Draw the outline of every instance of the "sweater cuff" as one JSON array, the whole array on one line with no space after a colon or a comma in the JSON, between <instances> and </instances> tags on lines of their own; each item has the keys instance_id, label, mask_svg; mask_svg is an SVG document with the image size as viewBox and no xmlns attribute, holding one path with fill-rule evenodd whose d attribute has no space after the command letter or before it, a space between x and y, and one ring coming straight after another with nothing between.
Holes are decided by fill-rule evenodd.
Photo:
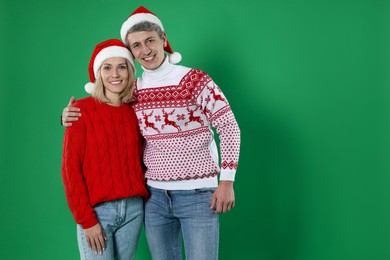
<instances>
[{"instance_id":1,"label":"sweater cuff","mask_svg":"<svg viewBox=\"0 0 390 260\"><path fill-rule=\"evenodd\" d=\"M81 225L83 229L86 229L94 226L95 225L99 223L98 220L94 217L92 218L86 222L82 223Z\"/></svg>"},{"instance_id":2,"label":"sweater cuff","mask_svg":"<svg viewBox=\"0 0 390 260\"><path fill-rule=\"evenodd\" d=\"M235 176L236 170L221 170L219 180L222 181L224 180L233 181L235 180Z\"/></svg>"}]
</instances>

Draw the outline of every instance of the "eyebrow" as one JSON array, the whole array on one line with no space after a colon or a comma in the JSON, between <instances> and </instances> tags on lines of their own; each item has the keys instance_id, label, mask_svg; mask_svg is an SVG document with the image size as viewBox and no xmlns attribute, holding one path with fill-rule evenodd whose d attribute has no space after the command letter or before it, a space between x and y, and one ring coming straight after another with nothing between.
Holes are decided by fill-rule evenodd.
<instances>
[{"instance_id":1,"label":"eyebrow","mask_svg":"<svg viewBox=\"0 0 390 260\"><path fill-rule=\"evenodd\" d=\"M101 65L108 65L112 66L112 64L110 63L104 63ZM126 62L122 63L116 64L119 65L126 65Z\"/></svg>"},{"instance_id":2,"label":"eyebrow","mask_svg":"<svg viewBox=\"0 0 390 260\"><path fill-rule=\"evenodd\" d=\"M152 39L153 39L157 38L154 36L150 36L144 40L145 41ZM136 41L137 42L130 43L130 46L132 46L136 44L141 44L139 43L143 41Z\"/></svg>"}]
</instances>

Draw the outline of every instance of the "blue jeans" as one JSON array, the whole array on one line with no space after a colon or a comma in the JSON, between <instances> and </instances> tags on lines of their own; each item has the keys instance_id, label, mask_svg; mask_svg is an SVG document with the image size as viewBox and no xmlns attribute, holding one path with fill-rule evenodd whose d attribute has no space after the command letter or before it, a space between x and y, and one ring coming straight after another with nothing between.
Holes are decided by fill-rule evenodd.
<instances>
[{"instance_id":1,"label":"blue jeans","mask_svg":"<svg viewBox=\"0 0 390 260\"><path fill-rule=\"evenodd\" d=\"M182 239L183 237L186 259L189 260L214 260L218 259L219 232L219 216L210 209L210 204L215 188L208 188L192 190L174 190L170 191L149 187L151 197L145 204L145 230L148 243L153 260L182 260Z\"/></svg>"},{"instance_id":2,"label":"blue jeans","mask_svg":"<svg viewBox=\"0 0 390 260\"><path fill-rule=\"evenodd\" d=\"M88 246L82 227L77 224L77 236L81 260L97 259L101 260L122 259L134 259L139 238L143 223L144 215L144 206L142 197L133 197L135 198L130 198L106 202L97 205L94 209L100 224L101 225L107 239L106 242L106 249L104 250L102 255L96 255Z\"/></svg>"}]
</instances>

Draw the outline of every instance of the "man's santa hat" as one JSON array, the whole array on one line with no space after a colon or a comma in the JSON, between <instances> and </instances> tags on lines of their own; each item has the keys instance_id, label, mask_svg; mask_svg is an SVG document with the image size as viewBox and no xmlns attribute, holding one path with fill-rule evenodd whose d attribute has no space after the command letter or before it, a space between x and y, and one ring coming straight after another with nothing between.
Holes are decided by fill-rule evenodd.
<instances>
[{"instance_id":1,"label":"man's santa hat","mask_svg":"<svg viewBox=\"0 0 390 260\"><path fill-rule=\"evenodd\" d=\"M90 82L85 85L85 91L91 95L95 87L94 83L98 75L98 71L104 61L109 58L118 57L124 58L128 60L133 68L134 74L135 76L136 71L133 57L131 53L128 49L120 40L116 39L110 39L98 44L97 44L92 54L88 69L90 80Z\"/></svg>"},{"instance_id":2,"label":"man's santa hat","mask_svg":"<svg viewBox=\"0 0 390 260\"><path fill-rule=\"evenodd\" d=\"M145 21L153 23L157 25L161 28L163 32L165 32L164 28L160 19L154 14L153 13L142 6L141 6L135 10L127 19L123 24L120 31L122 41L126 43L126 37L129 30L135 25ZM164 50L170 54L169 57L169 61L174 64L178 63L182 60L181 54L177 52L173 52L173 51L167 39L167 44L164 49Z\"/></svg>"}]
</instances>

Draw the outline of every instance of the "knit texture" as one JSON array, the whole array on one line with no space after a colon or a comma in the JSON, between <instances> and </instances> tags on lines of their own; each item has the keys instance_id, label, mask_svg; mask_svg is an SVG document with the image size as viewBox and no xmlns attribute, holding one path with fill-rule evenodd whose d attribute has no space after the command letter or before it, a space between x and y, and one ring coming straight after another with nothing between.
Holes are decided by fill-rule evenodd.
<instances>
[{"instance_id":1,"label":"knit texture","mask_svg":"<svg viewBox=\"0 0 390 260\"><path fill-rule=\"evenodd\" d=\"M165 62L160 69L167 72L161 77L154 77L145 72L141 78L137 80L135 94L137 101L134 106L139 122L141 132L146 140L146 144L144 152L144 162L147 168L145 175L147 179L164 181L181 180L187 180L212 177L223 171L228 175L235 175L238 164L240 141L240 131L232 111L227 100L219 88L207 74L200 70L169 64ZM218 152L210 126L215 127L220 139L220 149L221 161L219 166L218 157Z\"/></svg>"},{"instance_id":2,"label":"knit texture","mask_svg":"<svg viewBox=\"0 0 390 260\"><path fill-rule=\"evenodd\" d=\"M88 97L75 102L74 106L81 108L82 114L79 120L65 130L63 148L62 175L67 201L76 223L81 224L83 228L89 228L98 223L93 207L102 202L138 196L146 197L148 193L146 189L144 176L141 164L142 154L142 137L140 136L136 116L132 107L127 104L117 107L111 106L100 102L92 97Z\"/></svg>"}]
</instances>

